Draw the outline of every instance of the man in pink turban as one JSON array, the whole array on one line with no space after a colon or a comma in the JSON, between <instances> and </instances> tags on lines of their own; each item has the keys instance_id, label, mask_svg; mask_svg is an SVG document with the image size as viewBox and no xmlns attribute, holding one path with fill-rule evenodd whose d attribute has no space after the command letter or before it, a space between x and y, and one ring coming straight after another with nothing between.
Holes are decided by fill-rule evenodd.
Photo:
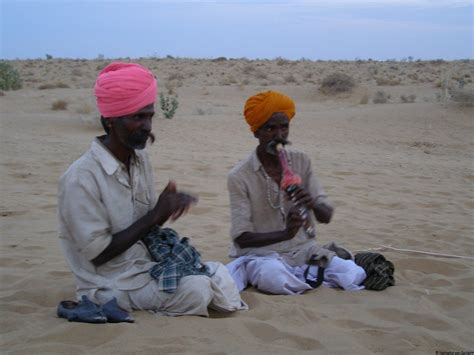
<instances>
[{"instance_id":1,"label":"man in pink turban","mask_svg":"<svg viewBox=\"0 0 474 355\"><path fill-rule=\"evenodd\" d=\"M290 295L299 294L318 286L323 280L326 286L355 290L359 289L366 276L365 271L351 260L352 254L334 244L323 247L317 245L314 235L304 228L304 215L314 225L316 220L322 223L329 223L333 213L333 208L312 169L310 158L305 153L290 149L286 150L290 169L301 178L299 185L295 187L290 196L280 188L284 171L276 150L277 143L287 144L291 121L294 117L296 112L294 101L289 97L273 90L256 94L247 100L244 109L244 117L259 144L255 150L245 159L237 164L228 175L228 185L231 213L231 234L232 242L230 256L236 259L227 265L240 291L250 285L266 293ZM308 266L311 257L319 266Z\"/></svg>"},{"instance_id":2,"label":"man in pink turban","mask_svg":"<svg viewBox=\"0 0 474 355\"><path fill-rule=\"evenodd\" d=\"M59 235L66 259L75 277L78 298L85 297L96 303L103 304L115 299L120 307L127 310L138 309L152 310L170 315L208 315L208 307L213 307L222 311L235 311L246 307L240 298L238 291L224 264L213 262L191 264L172 264L175 260L170 259L166 271L162 268L164 260L157 260L151 256L144 242L153 233L160 236L170 229L160 227L169 220L177 220L198 200L190 194L178 191L175 183L171 180L161 194L157 197L150 161L144 149L149 138L153 143L154 137L151 132L157 88L157 84L153 73L141 65L130 63L112 63L99 73L95 86L95 93L105 135L95 138L89 150L68 168L60 179L58 196ZM195 261L200 257L183 239L177 250L189 250ZM162 276L165 271L168 278L163 282ZM176 272L170 273L170 268Z\"/></svg>"}]
</instances>

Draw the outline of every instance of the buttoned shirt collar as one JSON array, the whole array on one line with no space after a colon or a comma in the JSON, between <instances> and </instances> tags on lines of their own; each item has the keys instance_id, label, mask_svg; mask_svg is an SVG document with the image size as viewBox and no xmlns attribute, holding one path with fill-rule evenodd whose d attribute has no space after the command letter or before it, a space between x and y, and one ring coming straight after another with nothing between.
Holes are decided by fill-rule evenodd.
<instances>
[{"instance_id":1,"label":"buttoned shirt collar","mask_svg":"<svg viewBox=\"0 0 474 355\"><path fill-rule=\"evenodd\" d=\"M108 175L113 175L120 168L127 170L126 166L113 155L101 141L101 137L97 137L92 141L91 149L94 155L104 170ZM136 158L136 154L132 154L131 160L131 164L139 165L139 159Z\"/></svg>"}]
</instances>

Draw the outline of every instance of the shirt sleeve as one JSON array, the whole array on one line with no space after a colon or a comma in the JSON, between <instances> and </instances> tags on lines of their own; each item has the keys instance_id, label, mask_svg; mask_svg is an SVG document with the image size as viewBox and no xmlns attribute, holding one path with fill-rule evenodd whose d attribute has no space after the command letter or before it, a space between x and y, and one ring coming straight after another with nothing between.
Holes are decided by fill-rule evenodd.
<instances>
[{"instance_id":1,"label":"shirt sleeve","mask_svg":"<svg viewBox=\"0 0 474 355\"><path fill-rule=\"evenodd\" d=\"M59 191L58 212L63 224L68 230L70 236L72 236L74 244L78 249L79 253L83 255L87 260L92 260L100 254L110 243L112 238L111 229L105 205L101 201L99 188L93 177L86 174L67 179L61 182Z\"/></svg>"},{"instance_id":2,"label":"shirt sleeve","mask_svg":"<svg viewBox=\"0 0 474 355\"><path fill-rule=\"evenodd\" d=\"M231 227L230 234L233 241L245 232L250 232L254 231L253 223L251 215L251 207L249 195L244 183L238 176L231 174L228 177L228 188L230 200L231 220Z\"/></svg>"}]
</instances>

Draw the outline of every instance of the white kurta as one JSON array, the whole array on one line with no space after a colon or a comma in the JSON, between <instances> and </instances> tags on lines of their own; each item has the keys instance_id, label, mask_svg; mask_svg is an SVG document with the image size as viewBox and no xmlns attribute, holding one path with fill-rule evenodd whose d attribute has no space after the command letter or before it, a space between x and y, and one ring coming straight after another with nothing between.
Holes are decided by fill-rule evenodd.
<instances>
[{"instance_id":1,"label":"white kurta","mask_svg":"<svg viewBox=\"0 0 474 355\"><path fill-rule=\"evenodd\" d=\"M153 285L157 282L150 276L149 271L155 264L143 243L139 241L124 252L99 267L95 267L91 261L101 253L110 243L113 235L127 228L147 213L155 206L157 199L152 171L146 151L136 150L130 165L130 174L124 164L117 160L99 140L95 138L90 149L84 155L70 166L60 179L58 197L59 236L64 254L71 270L75 276L78 300L84 294L97 303L104 303L116 296L120 306L126 309L153 309L165 312L169 309L171 314L190 314L199 307L198 315L206 315L207 306L214 304L225 310L232 311L246 307L241 301L235 285L222 264L214 263L213 269L216 273L211 278L204 276L206 280L200 287L192 275L182 282L181 286L174 295L174 302L165 303L170 295L155 294ZM181 291L192 297L192 305L180 303ZM144 296L140 298L131 299L131 294Z\"/></svg>"}]
</instances>

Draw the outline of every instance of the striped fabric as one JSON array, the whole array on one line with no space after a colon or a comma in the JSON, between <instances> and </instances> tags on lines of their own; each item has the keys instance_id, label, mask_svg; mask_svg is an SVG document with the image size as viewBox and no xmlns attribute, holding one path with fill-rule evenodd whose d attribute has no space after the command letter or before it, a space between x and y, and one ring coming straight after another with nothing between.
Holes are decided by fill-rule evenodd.
<instances>
[{"instance_id":1,"label":"striped fabric","mask_svg":"<svg viewBox=\"0 0 474 355\"><path fill-rule=\"evenodd\" d=\"M385 259L385 258L382 254L369 252L355 254L355 263L360 266L366 271L367 277L364 283L365 288L369 290L375 290L379 291L395 285L394 272L394 267L393 263Z\"/></svg>"}]
</instances>

